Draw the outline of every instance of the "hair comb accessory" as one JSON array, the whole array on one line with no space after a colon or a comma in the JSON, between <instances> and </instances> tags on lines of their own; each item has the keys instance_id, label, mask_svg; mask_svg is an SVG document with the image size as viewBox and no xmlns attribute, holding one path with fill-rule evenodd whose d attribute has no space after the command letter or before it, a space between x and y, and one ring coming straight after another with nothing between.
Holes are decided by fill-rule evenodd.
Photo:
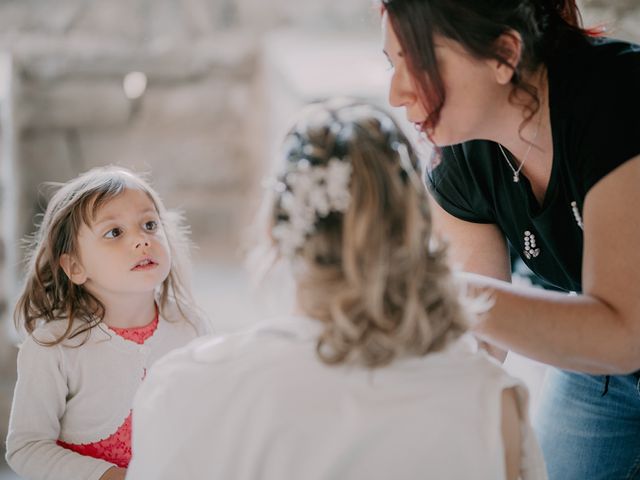
<instances>
[{"instance_id":1,"label":"hair comb accessory","mask_svg":"<svg viewBox=\"0 0 640 480\"><path fill-rule=\"evenodd\" d=\"M281 212L272 231L272 235L277 241L282 254L289 257L294 256L304 243L308 235L314 232L318 220L326 217L332 212L343 213L349 208L350 200L349 185L353 166L347 161L332 157L326 165L312 165L309 160L303 159L295 163L293 168L272 186L280 196L280 208Z\"/></svg>"}]
</instances>

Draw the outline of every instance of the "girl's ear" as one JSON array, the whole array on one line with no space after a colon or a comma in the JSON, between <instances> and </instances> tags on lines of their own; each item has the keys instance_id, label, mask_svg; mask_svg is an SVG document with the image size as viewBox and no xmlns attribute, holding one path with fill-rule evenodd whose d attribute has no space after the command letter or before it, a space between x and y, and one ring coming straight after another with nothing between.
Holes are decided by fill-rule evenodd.
<instances>
[{"instance_id":1,"label":"girl's ear","mask_svg":"<svg viewBox=\"0 0 640 480\"><path fill-rule=\"evenodd\" d=\"M61 255L60 260L60 265L63 270L67 276L73 283L77 285L81 285L85 283L87 279L86 273L84 268L80 262L74 256L65 253Z\"/></svg>"},{"instance_id":2,"label":"girl's ear","mask_svg":"<svg viewBox=\"0 0 640 480\"><path fill-rule=\"evenodd\" d=\"M521 35L516 30L509 30L501 35L496 41L496 50L506 61L493 61L494 74L498 83L502 85L507 85L513 77L515 70L520 63L523 45Z\"/></svg>"}]
</instances>

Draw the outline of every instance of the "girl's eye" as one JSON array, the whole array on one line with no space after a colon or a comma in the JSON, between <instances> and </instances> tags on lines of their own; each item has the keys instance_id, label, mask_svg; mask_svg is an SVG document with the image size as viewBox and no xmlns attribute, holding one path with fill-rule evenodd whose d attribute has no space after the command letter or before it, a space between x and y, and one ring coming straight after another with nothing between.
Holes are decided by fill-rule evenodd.
<instances>
[{"instance_id":1,"label":"girl's eye","mask_svg":"<svg viewBox=\"0 0 640 480\"><path fill-rule=\"evenodd\" d=\"M145 230L152 232L157 230L158 224L155 220L150 220L152 221L147 221L144 225Z\"/></svg>"},{"instance_id":2,"label":"girl's eye","mask_svg":"<svg viewBox=\"0 0 640 480\"><path fill-rule=\"evenodd\" d=\"M120 228L116 227L108 231L104 236L104 238L106 238L110 239L118 237L122 234L122 230Z\"/></svg>"}]
</instances>

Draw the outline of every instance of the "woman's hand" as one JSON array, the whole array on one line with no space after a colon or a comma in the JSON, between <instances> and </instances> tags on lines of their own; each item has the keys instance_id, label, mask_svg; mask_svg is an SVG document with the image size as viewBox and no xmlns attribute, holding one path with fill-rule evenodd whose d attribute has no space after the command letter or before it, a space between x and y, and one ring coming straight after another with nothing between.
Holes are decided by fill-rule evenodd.
<instances>
[{"instance_id":1,"label":"woman's hand","mask_svg":"<svg viewBox=\"0 0 640 480\"><path fill-rule=\"evenodd\" d=\"M114 466L105 472L100 478L100 480L124 480L126 475L127 470L123 468L116 467Z\"/></svg>"}]
</instances>

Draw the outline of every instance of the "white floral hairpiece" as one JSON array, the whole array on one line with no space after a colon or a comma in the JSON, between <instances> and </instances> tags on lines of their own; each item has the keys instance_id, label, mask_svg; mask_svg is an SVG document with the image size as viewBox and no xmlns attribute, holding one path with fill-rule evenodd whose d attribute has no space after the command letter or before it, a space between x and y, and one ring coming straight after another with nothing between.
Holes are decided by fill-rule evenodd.
<instances>
[{"instance_id":1,"label":"white floral hairpiece","mask_svg":"<svg viewBox=\"0 0 640 480\"><path fill-rule=\"evenodd\" d=\"M284 256L293 257L302 246L308 235L314 231L318 219L327 217L332 212L344 213L349 206L351 198L349 191L349 186L352 170L352 164L347 160L341 160L335 157L330 159L326 166L322 165L313 165L306 158L296 162L295 169L285 174L284 179L276 182L274 186L277 193L281 196L280 207L286 215L286 219L279 220L272 230L272 234L278 243L281 252Z\"/></svg>"}]
</instances>

